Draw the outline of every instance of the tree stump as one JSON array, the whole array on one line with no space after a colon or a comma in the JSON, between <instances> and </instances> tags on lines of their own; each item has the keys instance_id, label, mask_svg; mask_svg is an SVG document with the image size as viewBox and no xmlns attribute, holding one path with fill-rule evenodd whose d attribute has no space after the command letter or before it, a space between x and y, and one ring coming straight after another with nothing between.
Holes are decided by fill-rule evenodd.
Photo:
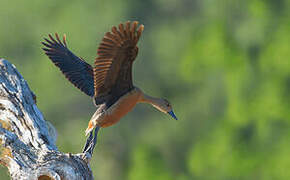
<instances>
[{"instance_id":1,"label":"tree stump","mask_svg":"<svg viewBox=\"0 0 290 180\"><path fill-rule=\"evenodd\" d=\"M57 135L55 129L48 121L44 120L42 113L39 110L36 105L36 97L30 89L26 82L17 70L14 65L10 64L7 60L0 59L0 136L1 150L0 163L8 168L11 179L20 180L24 179L29 180L89 180L94 179L89 164L90 156L82 154L72 154L59 152L55 144Z\"/></svg>"}]
</instances>

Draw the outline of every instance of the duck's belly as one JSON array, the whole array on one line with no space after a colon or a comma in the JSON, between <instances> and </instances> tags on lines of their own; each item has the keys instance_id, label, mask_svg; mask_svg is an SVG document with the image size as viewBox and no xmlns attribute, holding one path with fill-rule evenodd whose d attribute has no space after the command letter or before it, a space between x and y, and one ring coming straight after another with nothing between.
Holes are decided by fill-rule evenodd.
<instances>
[{"instance_id":1,"label":"duck's belly","mask_svg":"<svg viewBox=\"0 0 290 180\"><path fill-rule=\"evenodd\" d=\"M118 101L114 104L105 112L103 117L98 120L98 124L102 127L107 127L112 125L116 123L124 116L134 108L137 103L139 99L139 94L134 90L130 92L121 97Z\"/></svg>"}]
</instances>

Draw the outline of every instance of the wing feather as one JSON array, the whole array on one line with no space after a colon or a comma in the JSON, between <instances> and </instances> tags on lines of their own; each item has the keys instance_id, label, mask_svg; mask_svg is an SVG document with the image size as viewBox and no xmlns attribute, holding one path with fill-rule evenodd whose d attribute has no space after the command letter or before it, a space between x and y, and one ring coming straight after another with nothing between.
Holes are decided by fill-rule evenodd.
<instances>
[{"instance_id":1,"label":"wing feather","mask_svg":"<svg viewBox=\"0 0 290 180\"><path fill-rule=\"evenodd\" d=\"M41 43L45 46L43 49L45 53L51 60L61 71L70 82L86 94L92 97L94 94L93 68L81 58L73 54L67 47L66 41L66 37L64 34L63 39L63 41L61 41L59 36L56 32L55 35L56 39L50 34L48 35L50 39L44 38L45 41Z\"/></svg>"},{"instance_id":2,"label":"wing feather","mask_svg":"<svg viewBox=\"0 0 290 180\"><path fill-rule=\"evenodd\" d=\"M95 61L94 74L94 83L96 104L101 103L97 101L98 98L103 100L105 96L111 95L113 93L118 96L125 92L130 90L133 86L132 81L132 64L137 55L138 51L137 43L139 39L144 28L141 24L137 30L138 23L136 20L132 23L128 21L124 24L119 24L118 27L113 26L110 32L105 33L104 37L101 42L97 51L98 56Z\"/></svg>"}]
</instances>

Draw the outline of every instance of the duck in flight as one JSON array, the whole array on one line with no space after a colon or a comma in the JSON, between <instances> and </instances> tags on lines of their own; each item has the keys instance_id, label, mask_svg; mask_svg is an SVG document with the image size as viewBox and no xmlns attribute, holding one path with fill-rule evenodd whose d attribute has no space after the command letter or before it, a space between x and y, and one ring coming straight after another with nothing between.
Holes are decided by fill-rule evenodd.
<instances>
[{"instance_id":1,"label":"duck in flight","mask_svg":"<svg viewBox=\"0 0 290 180\"><path fill-rule=\"evenodd\" d=\"M132 78L132 65L138 53L137 43L143 31L144 27L143 25L138 26L137 20L132 23L128 21L129 22L112 27L111 32L107 32L101 42L97 51L98 56L95 60L94 69L90 64L86 63L83 59L75 55L67 48L66 37L64 34L62 42L56 32L55 34L55 38L49 34L49 39L45 38L42 43L45 47L43 49L45 53L50 59L62 72L69 81L87 95L93 98L94 104L98 108L90 120L87 128L85 132L86 136L89 135L83 152L92 154L97 140L97 135L100 128L108 127L116 123L124 116L134 108L137 103L148 103L160 111L168 114L177 120L177 118L173 112L172 107L168 101L162 98L158 98L152 97L146 94L139 88L133 85ZM95 127L94 138L93 135L93 130Z\"/></svg>"}]
</instances>

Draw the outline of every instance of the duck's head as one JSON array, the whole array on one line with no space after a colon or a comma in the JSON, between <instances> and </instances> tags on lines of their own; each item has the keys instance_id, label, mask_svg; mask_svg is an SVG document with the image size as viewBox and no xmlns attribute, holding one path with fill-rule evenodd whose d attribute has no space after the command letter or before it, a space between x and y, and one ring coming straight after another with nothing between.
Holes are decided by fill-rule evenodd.
<instances>
[{"instance_id":1,"label":"duck's head","mask_svg":"<svg viewBox=\"0 0 290 180\"><path fill-rule=\"evenodd\" d=\"M176 120L178 120L176 116L173 111L172 107L168 100L164 99L159 99L157 104L153 104L154 107L160 111L164 113L167 113L168 114Z\"/></svg>"}]
</instances>

